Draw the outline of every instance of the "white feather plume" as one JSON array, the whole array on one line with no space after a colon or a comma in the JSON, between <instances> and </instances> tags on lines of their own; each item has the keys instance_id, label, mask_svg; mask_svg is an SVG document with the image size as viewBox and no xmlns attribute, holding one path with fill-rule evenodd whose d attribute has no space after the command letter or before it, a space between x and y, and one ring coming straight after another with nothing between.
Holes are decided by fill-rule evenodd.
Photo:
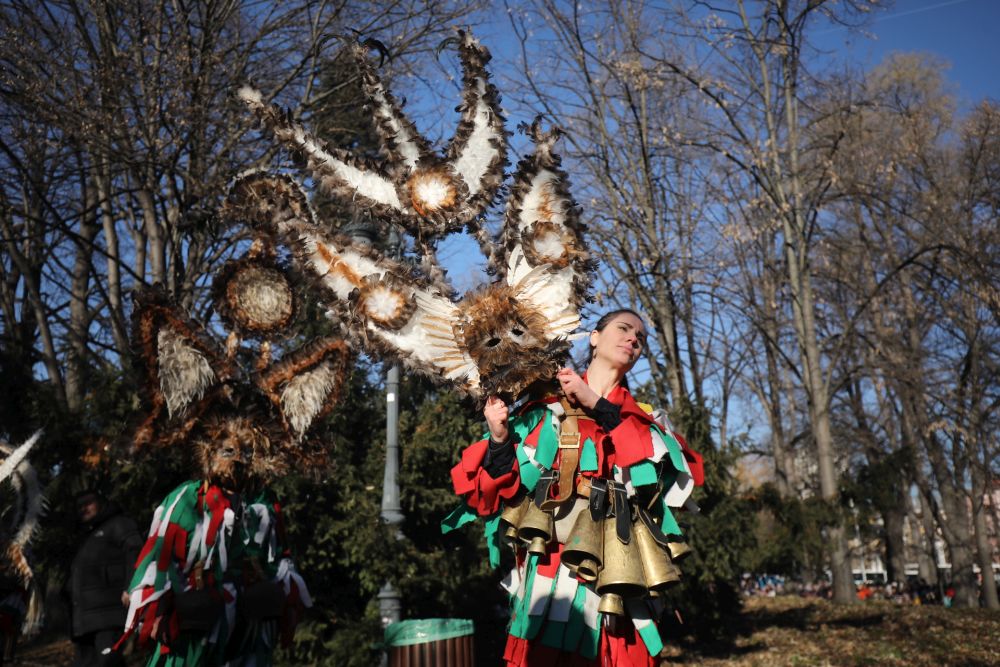
<instances>
[{"instance_id":1,"label":"white feather plume","mask_svg":"<svg viewBox=\"0 0 1000 667\"><path fill-rule=\"evenodd\" d=\"M196 398L201 398L207 388L215 382L216 376L207 358L193 346L189 344L176 332L165 327L158 332L158 351L160 388L166 400L169 415L172 416L182 410Z\"/></svg>"},{"instance_id":2,"label":"white feather plume","mask_svg":"<svg viewBox=\"0 0 1000 667\"><path fill-rule=\"evenodd\" d=\"M12 480L19 496L23 499L23 517L18 517L19 523L18 528L11 540L11 544L22 550L34 536L38 529L40 520L45 510L45 502L35 469L28 461L23 461L13 476Z\"/></svg>"},{"instance_id":3,"label":"white feather plume","mask_svg":"<svg viewBox=\"0 0 1000 667\"><path fill-rule=\"evenodd\" d=\"M307 430L316 416L321 411L335 384L336 374L330 362L323 362L310 371L300 373L291 379L282 391L281 398L283 410L298 438Z\"/></svg>"},{"instance_id":4,"label":"white feather plume","mask_svg":"<svg viewBox=\"0 0 1000 667\"><path fill-rule=\"evenodd\" d=\"M281 141L292 144L311 157L316 168L332 175L365 197L398 210L403 210L394 185L389 179L379 174L358 168L339 159L324 149L322 144L299 123L289 121L273 129L276 137ZM255 113L261 113L266 106L261 92L249 86L243 86L237 92L238 97Z\"/></svg>"},{"instance_id":5,"label":"white feather plume","mask_svg":"<svg viewBox=\"0 0 1000 667\"><path fill-rule=\"evenodd\" d=\"M548 322L548 334L550 338L563 337L573 332L580 324L579 312L573 298L573 280L575 272L571 265L557 271L552 271L551 266L546 264L531 268L519 244L512 251L509 259L507 279L509 284L517 290L517 297L530 303L541 312Z\"/></svg>"},{"instance_id":6,"label":"white feather plume","mask_svg":"<svg viewBox=\"0 0 1000 667\"><path fill-rule=\"evenodd\" d=\"M382 86L372 95L379 114L384 117L395 135L394 140L401 156L409 171L414 170L421 156L420 151L409 132L389 110Z\"/></svg>"},{"instance_id":7,"label":"white feather plume","mask_svg":"<svg viewBox=\"0 0 1000 667\"><path fill-rule=\"evenodd\" d=\"M39 430L34 433L30 438L11 452L0 467L0 482L7 479L18 467L26 458L31 449L38 441L43 431Z\"/></svg>"},{"instance_id":8,"label":"white feather plume","mask_svg":"<svg viewBox=\"0 0 1000 667\"><path fill-rule=\"evenodd\" d=\"M502 152L498 147L497 138L502 136L502 125L494 116L493 112L484 100L486 85L485 80L479 79L477 83L478 98L473 131L466 145L454 162L454 168L466 184L471 195L477 195L480 189L482 176L486 173L493 161Z\"/></svg>"},{"instance_id":9,"label":"white feather plume","mask_svg":"<svg viewBox=\"0 0 1000 667\"><path fill-rule=\"evenodd\" d=\"M30 439L15 449L4 443L0 443L0 451L8 456L0 467L0 480L10 479L17 496L15 516L10 516L11 528L18 527L6 546L5 553L11 560L11 564L29 590L29 599L21 629L22 633L29 636L35 634L41 626L43 608L37 584L34 580L32 569L26 558L25 549L38 530L40 520L45 510L45 502L36 472L26 457L29 452L38 441L42 432L38 430Z\"/></svg>"},{"instance_id":10,"label":"white feather plume","mask_svg":"<svg viewBox=\"0 0 1000 667\"><path fill-rule=\"evenodd\" d=\"M519 222L519 226L522 232L537 221L544 220L560 226L565 224L564 202L559 198L554 196L556 191L555 183L558 179L558 175L547 169L541 169L533 178L528 192L525 196L522 205L522 212Z\"/></svg>"}]
</instances>

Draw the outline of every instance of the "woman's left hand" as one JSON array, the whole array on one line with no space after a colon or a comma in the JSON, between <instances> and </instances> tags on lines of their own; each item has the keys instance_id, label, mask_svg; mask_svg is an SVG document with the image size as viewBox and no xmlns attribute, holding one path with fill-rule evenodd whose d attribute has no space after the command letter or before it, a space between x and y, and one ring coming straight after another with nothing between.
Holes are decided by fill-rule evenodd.
<instances>
[{"instance_id":1,"label":"woman's left hand","mask_svg":"<svg viewBox=\"0 0 1000 667\"><path fill-rule=\"evenodd\" d=\"M556 373L556 378L559 382L563 392L571 404L588 409L592 409L598 401L600 397L576 372L569 368L562 368Z\"/></svg>"}]
</instances>

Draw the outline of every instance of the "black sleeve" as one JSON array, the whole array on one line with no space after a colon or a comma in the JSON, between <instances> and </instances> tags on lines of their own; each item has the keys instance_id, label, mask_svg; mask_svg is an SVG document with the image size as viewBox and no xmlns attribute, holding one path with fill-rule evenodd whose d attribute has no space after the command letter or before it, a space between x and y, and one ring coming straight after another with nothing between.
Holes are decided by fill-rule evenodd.
<instances>
[{"instance_id":1,"label":"black sleeve","mask_svg":"<svg viewBox=\"0 0 1000 667\"><path fill-rule=\"evenodd\" d=\"M489 440L488 449L483 462L483 467L490 476L495 479L500 477L508 473L512 470L515 453L515 438L512 434L503 443L496 443L491 437Z\"/></svg>"},{"instance_id":2,"label":"black sleeve","mask_svg":"<svg viewBox=\"0 0 1000 667\"><path fill-rule=\"evenodd\" d=\"M134 520L123 516L123 520L121 528L120 545L124 555L127 570L126 587L131 580L138 556L145 542Z\"/></svg>"},{"instance_id":3,"label":"black sleeve","mask_svg":"<svg viewBox=\"0 0 1000 667\"><path fill-rule=\"evenodd\" d=\"M621 406L612 403L602 396L596 404L593 409L588 411L600 427L607 432L612 430L621 424Z\"/></svg>"}]
</instances>

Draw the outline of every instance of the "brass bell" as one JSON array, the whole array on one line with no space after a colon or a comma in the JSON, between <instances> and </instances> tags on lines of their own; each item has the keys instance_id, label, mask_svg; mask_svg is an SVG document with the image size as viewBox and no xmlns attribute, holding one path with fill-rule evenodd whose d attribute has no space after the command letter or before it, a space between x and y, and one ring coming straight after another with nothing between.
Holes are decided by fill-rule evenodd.
<instances>
[{"instance_id":1,"label":"brass bell","mask_svg":"<svg viewBox=\"0 0 1000 667\"><path fill-rule=\"evenodd\" d=\"M528 553L544 554L546 550L546 545L552 538L554 531L554 521L551 513L542 510L533 502L528 502L524 515L518 525L517 536L521 541L528 543Z\"/></svg>"},{"instance_id":2,"label":"brass bell","mask_svg":"<svg viewBox=\"0 0 1000 667\"><path fill-rule=\"evenodd\" d=\"M566 564L579 578L585 581L595 581L601 568L603 557L603 532L600 524L594 521L589 511L584 510L579 513L567 538L561 558L562 563Z\"/></svg>"},{"instance_id":3,"label":"brass bell","mask_svg":"<svg viewBox=\"0 0 1000 667\"><path fill-rule=\"evenodd\" d=\"M615 518L608 518L603 521L602 531L604 539L602 560L603 566L597 578L596 590L599 595L615 594L624 598L643 594L646 590L646 585L641 554L634 538L624 545L618 538Z\"/></svg>"},{"instance_id":4,"label":"brass bell","mask_svg":"<svg viewBox=\"0 0 1000 667\"><path fill-rule=\"evenodd\" d=\"M650 589L663 589L680 581L679 569L672 563L665 549L658 544L650 530L642 520L637 520L632 527L636 543L641 555L646 586Z\"/></svg>"},{"instance_id":5,"label":"brass bell","mask_svg":"<svg viewBox=\"0 0 1000 667\"><path fill-rule=\"evenodd\" d=\"M614 593L606 593L601 596L600 602L598 607L598 611L605 614L609 614L617 616L625 616L625 611L623 598L619 595Z\"/></svg>"},{"instance_id":6,"label":"brass bell","mask_svg":"<svg viewBox=\"0 0 1000 667\"><path fill-rule=\"evenodd\" d=\"M668 543L671 559L675 562L679 562L692 552L694 550L685 542L678 542L672 541Z\"/></svg>"},{"instance_id":7,"label":"brass bell","mask_svg":"<svg viewBox=\"0 0 1000 667\"><path fill-rule=\"evenodd\" d=\"M500 526L503 531L503 535L509 542L517 539L518 527L527 510L528 505L531 501L525 493L519 493L507 503L500 517Z\"/></svg>"}]
</instances>

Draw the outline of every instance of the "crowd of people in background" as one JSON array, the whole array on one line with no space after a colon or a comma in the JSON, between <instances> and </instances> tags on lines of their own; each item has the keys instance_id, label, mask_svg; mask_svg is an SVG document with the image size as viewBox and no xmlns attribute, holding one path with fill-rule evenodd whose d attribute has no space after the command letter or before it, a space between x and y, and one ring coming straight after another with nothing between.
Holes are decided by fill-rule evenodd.
<instances>
[{"instance_id":1,"label":"crowd of people in background","mask_svg":"<svg viewBox=\"0 0 1000 667\"><path fill-rule=\"evenodd\" d=\"M954 588L947 584L941 586L931 585L921 578L910 577L905 583L893 582L860 581L856 583L857 597L859 601L876 600L889 601L903 605L941 605L950 607L955 594ZM781 575L760 575L744 574L741 581L741 592L746 597L774 597L784 595L794 595L809 598L832 599L832 584L827 580L803 581L791 580Z\"/></svg>"}]
</instances>

